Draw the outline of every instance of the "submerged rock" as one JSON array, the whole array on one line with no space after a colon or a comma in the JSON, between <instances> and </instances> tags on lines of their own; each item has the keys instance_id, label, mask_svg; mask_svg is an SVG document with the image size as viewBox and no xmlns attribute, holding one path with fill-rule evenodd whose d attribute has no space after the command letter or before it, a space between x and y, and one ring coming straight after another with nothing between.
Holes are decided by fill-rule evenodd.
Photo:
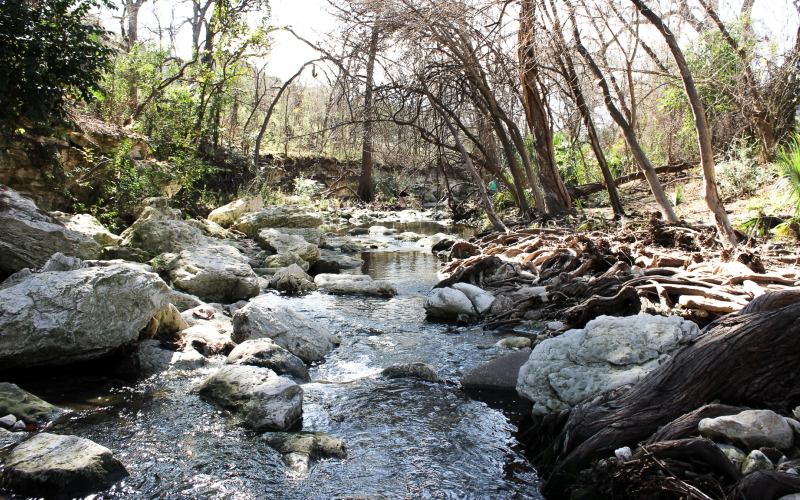
<instances>
[{"instance_id":1,"label":"submerged rock","mask_svg":"<svg viewBox=\"0 0 800 500\"><path fill-rule=\"evenodd\" d=\"M271 282L271 287L281 292L291 294L297 294L308 291L313 291L317 289L312 278L307 274L297 264L293 264L288 267L277 271L273 276Z\"/></svg>"},{"instance_id":2,"label":"submerged rock","mask_svg":"<svg viewBox=\"0 0 800 500\"><path fill-rule=\"evenodd\" d=\"M233 342L242 343L249 339L269 338L305 362L318 361L339 344L339 339L333 335L322 325L301 314L279 301L269 297L258 297L233 315L233 325L234 331L232 336Z\"/></svg>"},{"instance_id":3,"label":"submerged rock","mask_svg":"<svg viewBox=\"0 0 800 500\"><path fill-rule=\"evenodd\" d=\"M378 280L374 280L368 275L334 274L318 274L314 279L316 286L320 289L331 293L342 294L358 294L391 297L397 295L397 291L393 285L387 281Z\"/></svg>"},{"instance_id":4,"label":"submerged rock","mask_svg":"<svg viewBox=\"0 0 800 500\"><path fill-rule=\"evenodd\" d=\"M528 348L524 348L519 351L507 354L482 365L478 365L461 378L460 383L465 389L516 391L516 385L520 369L528 360L531 350Z\"/></svg>"},{"instance_id":5,"label":"submerged rock","mask_svg":"<svg viewBox=\"0 0 800 500\"><path fill-rule=\"evenodd\" d=\"M245 213L263 209L263 201L261 195L259 194L253 197L240 199L218 208L212 211L208 216L209 220L223 227L230 227L239 217Z\"/></svg>"},{"instance_id":6,"label":"submerged rock","mask_svg":"<svg viewBox=\"0 0 800 500\"><path fill-rule=\"evenodd\" d=\"M462 292L453 288L446 287L434 289L424 302L424 307L427 314L434 317L451 318L457 317L460 314L465 314L471 316L475 316L475 310L469 298Z\"/></svg>"},{"instance_id":7,"label":"submerged rock","mask_svg":"<svg viewBox=\"0 0 800 500\"><path fill-rule=\"evenodd\" d=\"M343 459L347 457L347 453L345 443L339 439L322 432L305 431L295 433L275 432L262 434L262 439L271 447L283 455L284 462L289 466L301 472L305 472L309 469L311 461L330 458L336 458Z\"/></svg>"},{"instance_id":8,"label":"submerged rock","mask_svg":"<svg viewBox=\"0 0 800 500\"><path fill-rule=\"evenodd\" d=\"M0 415L11 416L16 421L21 421L27 425L31 424L41 428L57 418L63 411L12 383L0 383Z\"/></svg>"},{"instance_id":9,"label":"submerged rock","mask_svg":"<svg viewBox=\"0 0 800 500\"><path fill-rule=\"evenodd\" d=\"M236 249L227 245L200 245L186 248L170 266L168 271L173 288L194 295L207 302L231 303L257 296L260 292L258 277L252 270L246 258Z\"/></svg>"},{"instance_id":10,"label":"submerged rock","mask_svg":"<svg viewBox=\"0 0 800 500\"><path fill-rule=\"evenodd\" d=\"M271 370L259 367L242 365L225 365L217 372L207 378L195 391L202 397L214 401L229 409L238 413L241 424L253 430L284 430L290 427L302 414L303 389L294 382L284 377L280 377Z\"/></svg>"},{"instance_id":11,"label":"submerged rock","mask_svg":"<svg viewBox=\"0 0 800 500\"><path fill-rule=\"evenodd\" d=\"M33 202L24 198L14 191L0 184L0 273L14 273L25 268L41 268L55 252L60 252L65 255L78 257L85 260L98 258L101 248L94 240L81 233L69 230L64 224L45 212L37 208Z\"/></svg>"},{"instance_id":12,"label":"submerged rock","mask_svg":"<svg viewBox=\"0 0 800 500\"><path fill-rule=\"evenodd\" d=\"M601 316L589 322L584 329L572 329L557 337L545 340L536 346L527 362L520 371L517 386L518 393L534 403L533 414L537 415L552 411L568 409L585 399L602 391L637 381L669 359L675 351L699 335L699 328L693 323L677 316L665 317L640 314L622 318Z\"/></svg>"},{"instance_id":13,"label":"submerged rock","mask_svg":"<svg viewBox=\"0 0 800 500\"><path fill-rule=\"evenodd\" d=\"M128 342L137 340L140 332L158 312L168 304L170 289L157 275L138 271L124 265L114 265L107 267L95 267L63 272L49 272L34 274L15 286L0 290L0 366L6 368L64 364L101 357Z\"/></svg>"},{"instance_id":14,"label":"submerged rock","mask_svg":"<svg viewBox=\"0 0 800 500\"><path fill-rule=\"evenodd\" d=\"M382 375L386 378L414 378L434 382L438 381L438 375L434 367L428 364L420 362L414 362L410 363L402 363L394 364L386 368L382 371Z\"/></svg>"},{"instance_id":15,"label":"submerged rock","mask_svg":"<svg viewBox=\"0 0 800 500\"><path fill-rule=\"evenodd\" d=\"M225 362L227 364L257 366L270 369L279 375L285 375L299 382L309 382L310 378L308 371L303 361L268 338L247 340L235 347L228 356Z\"/></svg>"},{"instance_id":16,"label":"submerged rock","mask_svg":"<svg viewBox=\"0 0 800 500\"><path fill-rule=\"evenodd\" d=\"M252 238L256 237L260 229L265 228L317 228L323 223L323 219L312 213L308 213L306 209L300 206L294 205L276 205L266 207L258 211L243 214L237 219L235 224L238 229Z\"/></svg>"},{"instance_id":17,"label":"submerged rock","mask_svg":"<svg viewBox=\"0 0 800 500\"><path fill-rule=\"evenodd\" d=\"M733 415L702 419L697 426L701 435L713 440L723 440L747 449L753 449L763 447L772 447L780 449L790 448L794 442L794 435L791 427L782 417L770 410L749 410Z\"/></svg>"},{"instance_id":18,"label":"submerged rock","mask_svg":"<svg viewBox=\"0 0 800 500\"><path fill-rule=\"evenodd\" d=\"M6 460L3 476L3 486L17 494L31 497L68 498L83 496L106 489L129 474L121 462L113 456L110 450L91 441L74 436L64 436L45 433L40 433L17 445L11 452Z\"/></svg>"}]
</instances>

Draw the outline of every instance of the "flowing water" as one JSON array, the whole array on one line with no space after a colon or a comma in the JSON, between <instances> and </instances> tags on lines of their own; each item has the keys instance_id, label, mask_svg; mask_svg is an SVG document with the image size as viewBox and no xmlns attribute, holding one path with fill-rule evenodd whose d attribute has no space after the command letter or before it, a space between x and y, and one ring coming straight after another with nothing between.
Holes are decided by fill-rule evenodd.
<instances>
[{"instance_id":1,"label":"flowing water","mask_svg":"<svg viewBox=\"0 0 800 500\"><path fill-rule=\"evenodd\" d=\"M437 259L428 251L421 251L413 245L383 237L389 244L388 248L362 254L363 268L350 271L392 281L399 293L392 299L312 294L302 297L273 299L288 301L292 307L323 323L340 337L343 344L310 370L313 382L304 385L303 419L292 430L319 430L344 440L348 449L348 458L317 461L307 473L298 473L284 465L279 454L264 444L256 433L235 426L229 413L190 394L190 388L214 370L215 366L189 374L167 373L134 383L115 380L85 367L78 373L67 375L64 368L25 376L13 381L50 401L79 410L58 422L53 432L82 436L110 448L126 466L131 476L95 498L368 499L398 498L509 499L539 498L537 477L513 436L525 407L503 395L477 396L465 393L455 382L474 366L506 353L493 345L499 338L476 327L464 328L426 321L422 304L425 295L436 282ZM435 366L443 382L432 383L409 379L384 380L379 372L391 363L421 361ZM411 230L432 233L443 230L436 224L421 224Z\"/></svg>"}]
</instances>

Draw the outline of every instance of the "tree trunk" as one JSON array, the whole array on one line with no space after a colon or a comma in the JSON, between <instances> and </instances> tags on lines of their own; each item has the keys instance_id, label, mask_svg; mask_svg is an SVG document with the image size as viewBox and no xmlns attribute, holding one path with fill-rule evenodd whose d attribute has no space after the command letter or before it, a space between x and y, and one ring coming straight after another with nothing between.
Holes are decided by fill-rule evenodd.
<instances>
[{"instance_id":1,"label":"tree trunk","mask_svg":"<svg viewBox=\"0 0 800 500\"><path fill-rule=\"evenodd\" d=\"M653 167L640 145L634 131L624 117L616 107L613 102L607 82L601 70L596 64L588 51L582 44L576 21L572 4L567 1L569 7L574 36L577 49L586 62L602 90L605 104L612 118L622 130L627 144L644 173L656 201L664 218L669 222L674 223L678 221L677 217L660 183Z\"/></svg>"},{"instance_id":2,"label":"tree trunk","mask_svg":"<svg viewBox=\"0 0 800 500\"><path fill-rule=\"evenodd\" d=\"M711 136L703 106L696 88L690 71L677 41L669 28L663 23L661 19L640 0L631 0L642 15L661 33L672 53L680 72L687 97L693 113L700 151L701 163L704 172L705 200L710 210L714 213L716 225L722 239L729 246L734 247L738 245L738 241L718 194Z\"/></svg>"},{"instance_id":3,"label":"tree trunk","mask_svg":"<svg viewBox=\"0 0 800 500\"><path fill-rule=\"evenodd\" d=\"M372 157L373 149L372 143L373 139L373 84L374 68L377 51L379 33L379 29L377 23L373 24L368 51L368 59L366 69L366 86L364 100L364 116L362 150L362 165L358 188L357 192L360 199L365 202L371 202L374 197L372 178L373 161Z\"/></svg>"},{"instance_id":4,"label":"tree trunk","mask_svg":"<svg viewBox=\"0 0 800 500\"><path fill-rule=\"evenodd\" d=\"M743 405L752 407L777 406L789 409L800 403L800 330L800 303L777 310L731 317L721 321L715 328L702 334L696 341L677 352L673 357L633 386L614 389L599 394L574 407L564 428L564 439L559 446L562 454L567 454L549 478L543 492L556 492L594 457L600 455L607 456L623 445L633 445L647 438L664 425L710 401L717 400L726 405Z\"/></svg>"}]
</instances>

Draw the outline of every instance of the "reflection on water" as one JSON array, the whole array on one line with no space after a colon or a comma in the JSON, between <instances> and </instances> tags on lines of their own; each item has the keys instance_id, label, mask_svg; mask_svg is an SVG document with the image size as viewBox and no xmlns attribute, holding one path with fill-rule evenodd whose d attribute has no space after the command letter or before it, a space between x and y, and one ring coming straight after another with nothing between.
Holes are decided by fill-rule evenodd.
<instances>
[{"instance_id":1,"label":"reflection on water","mask_svg":"<svg viewBox=\"0 0 800 500\"><path fill-rule=\"evenodd\" d=\"M363 273L394 282L400 295L390 299L312 293L303 297L272 299L288 301L292 307L324 323L343 340L341 346L310 370L313 382L304 385L305 394L302 429L327 432L346 441L348 459L320 461L305 475L288 470L276 452L264 445L257 434L235 426L229 413L190 394L191 387L215 369L216 365L188 375L169 373L133 384L105 379L102 391L84 392L52 378L19 380L21 386L45 392L61 401L81 400L86 406L62 421L54 431L84 436L112 449L132 475L99 498L346 499L440 498L507 499L539 498L536 472L528 465L514 438L515 425L527 407L510 404L501 398L468 395L453 382L476 365L504 354L493 347L497 339L477 328L455 328L425 322L422 302L433 283L438 262L429 252L389 251L364 253ZM378 373L389 364L412 361L431 363L445 382L433 383L405 379L383 380Z\"/></svg>"}]
</instances>

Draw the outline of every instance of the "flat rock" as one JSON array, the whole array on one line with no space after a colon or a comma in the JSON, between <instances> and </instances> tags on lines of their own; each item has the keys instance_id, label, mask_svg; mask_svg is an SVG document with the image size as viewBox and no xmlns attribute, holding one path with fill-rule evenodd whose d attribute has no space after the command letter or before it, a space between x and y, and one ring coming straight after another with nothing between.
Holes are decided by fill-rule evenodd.
<instances>
[{"instance_id":1,"label":"flat rock","mask_svg":"<svg viewBox=\"0 0 800 500\"><path fill-rule=\"evenodd\" d=\"M278 298L263 296L254 300L233 315L233 323L234 331L232 337L234 342L241 343L251 339L268 338L305 362L318 361L339 344L339 339L330 333L324 326L297 312L285 304Z\"/></svg>"},{"instance_id":2,"label":"flat rock","mask_svg":"<svg viewBox=\"0 0 800 500\"><path fill-rule=\"evenodd\" d=\"M248 340L236 346L228 356L225 363L228 364L257 366L270 369L279 375L284 375L298 382L307 382L311 380L308 371L302 360L267 338Z\"/></svg>"},{"instance_id":3,"label":"flat rock","mask_svg":"<svg viewBox=\"0 0 800 500\"><path fill-rule=\"evenodd\" d=\"M239 217L245 213L263 209L263 201L261 195L259 194L253 197L248 197L237 200L216 209L211 212L208 217L209 220L221 226L228 227L232 225Z\"/></svg>"},{"instance_id":4,"label":"flat rock","mask_svg":"<svg viewBox=\"0 0 800 500\"><path fill-rule=\"evenodd\" d=\"M320 258L315 264L315 268L319 269L319 272L326 272L330 273L332 271L325 271L318 266L327 265L329 270L334 264L340 269L349 269L358 268L362 266L364 262L361 258L349 256L342 253L326 249L320 249Z\"/></svg>"},{"instance_id":5,"label":"flat rock","mask_svg":"<svg viewBox=\"0 0 800 500\"><path fill-rule=\"evenodd\" d=\"M14 384L13 383L0 383L0 415L9 416L27 425L32 424L38 427L42 427L57 418L63 411Z\"/></svg>"},{"instance_id":6,"label":"flat rock","mask_svg":"<svg viewBox=\"0 0 800 500\"><path fill-rule=\"evenodd\" d=\"M409 241L418 241L426 237L425 236L414 232L407 231L397 234L394 239Z\"/></svg>"},{"instance_id":7,"label":"flat rock","mask_svg":"<svg viewBox=\"0 0 800 500\"><path fill-rule=\"evenodd\" d=\"M91 441L74 436L64 436L45 433L40 433L17 445L11 452L6 460L3 476L3 486L17 494L31 497L68 498L86 495L107 489L128 474L122 463L113 456L110 450Z\"/></svg>"},{"instance_id":8,"label":"flat rock","mask_svg":"<svg viewBox=\"0 0 800 500\"><path fill-rule=\"evenodd\" d=\"M315 214L307 212L304 207L293 205L276 205L266 207L258 211L246 213L242 215L237 219L235 224L238 229L252 238L256 237L260 229L265 228L317 228L323 223L323 219Z\"/></svg>"},{"instance_id":9,"label":"flat rock","mask_svg":"<svg viewBox=\"0 0 800 500\"><path fill-rule=\"evenodd\" d=\"M320 252L317 245L308 242L302 236L294 234L286 234L277 229L266 229L260 229L256 238L261 248L279 254L292 252L298 255L302 259L310 264L312 264L318 260L320 256Z\"/></svg>"},{"instance_id":10,"label":"flat rock","mask_svg":"<svg viewBox=\"0 0 800 500\"><path fill-rule=\"evenodd\" d=\"M15 286L0 291L0 366L6 368L66 364L84 360L98 358L127 343L138 339L139 333L159 311L168 305L170 289L156 274L137 271L122 264L106 267L96 267L64 272L49 272L34 274Z\"/></svg>"},{"instance_id":11,"label":"flat rock","mask_svg":"<svg viewBox=\"0 0 800 500\"><path fill-rule=\"evenodd\" d=\"M41 268L55 252L60 252L65 255L78 257L85 260L98 258L101 248L94 240L81 233L69 230L64 224L40 209L31 201L22 197L16 192L0 184L0 273L14 273L25 268Z\"/></svg>"},{"instance_id":12,"label":"flat rock","mask_svg":"<svg viewBox=\"0 0 800 500\"><path fill-rule=\"evenodd\" d=\"M249 265L248 260L236 249L227 245L200 245L189 247L180 252L179 257L170 266L168 270L170 280L173 288L191 294L206 302L215 302L230 303L256 296L260 293L258 277Z\"/></svg>"},{"instance_id":13,"label":"flat rock","mask_svg":"<svg viewBox=\"0 0 800 500\"><path fill-rule=\"evenodd\" d=\"M310 462L322 459L335 458L343 459L347 457L346 445L342 440L322 432L308 431L302 431L296 433L276 432L266 433L261 436L266 444L282 454L284 462L289 466L301 472L309 470Z\"/></svg>"},{"instance_id":14,"label":"flat rock","mask_svg":"<svg viewBox=\"0 0 800 500\"><path fill-rule=\"evenodd\" d=\"M253 430L263 430L278 431L288 429L302 414L303 389L290 379L276 375L272 370L255 366L237 365L224 365L221 369L207 378L196 390L201 397L216 402L237 413L241 424Z\"/></svg>"},{"instance_id":15,"label":"flat rock","mask_svg":"<svg viewBox=\"0 0 800 500\"><path fill-rule=\"evenodd\" d=\"M518 349L527 348L531 347L532 343L531 339L527 337L508 337L497 342L497 346L501 347L513 349Z\"/></svg>"},{"instance_id":16,"label":"flat rock","mask_svg":"<svg viewBox=\"0 0 800 500\"><path fill-rule=\"evenodd\" d=\"M489 362L475 367L462 377L460 383L465 389L490 390L515 391L520 368L527 362L531 352L531 348L524 348L517 351L500 357Z\"/></svg>"},{"instance_id":17,"label":"flat rock","mask_svg":"<svg viewBox=\"0 0 800 500\"><path fill-rule=\"evenodd\" d=\"M386 378L412 378L435 382L439 380L437 372L434 367L428 364L420 362L413 362L409 363L402 363L394 364L386 368L382 371L382 375Z\"/></svg>"},{"instance_id":18,"label":"flat rock","mask_svg":"<svg viewBox=\"0 0 800 500\"><path fill-rule=\"evenodd\" d=\"M468 297L462 292L453 288L446 287L434 289L426 298L423 305L426 312L430 316L446 318L453 318L461 314L472 316L476 315L474 307Z\"/></svg>"},{"instance_id":19,"label":"flat rock","mask_svg":"<svg viewBox=\"0 0 800 500\"><path fill-rule=\"evenodd\" d=\"M389 281L373 280L369 275L333 274L318 274L314 279L316 286L320 289L330 293L341 294L357 294L390 297L397 295L395 287Z\"/></svg>"},{"instance_id":20,"label":"flat rock","mask_svg":"<svg viewBox=\"0 0 800 500\"><path fill-rule=\"evenodd\" d=\"M762 447L773 447L779 449L788 449L794 444L794 435L791 427L782 417L770 410L748 410L734 415L703 419L699 422L698 429L701 435L713 440L723 440L749 450Z\"/></svg>"},{"instance_id":21,"label":"flat rock","mask_svg":"<svg viewBox=\"0 0 800 500\"><path fill-rule=\"evenodd\" d=\"M369 234L387 235L394 234L398 234L398 229L388 228L384 226L371 226L369 229Z\"/></svg>"},{"instance_id":22,"label":"flat rock","mask_svg":"<svg viewBox=\"0 0 800 500\"><path fill-rule=\"evenodd\" d=\"M635 316L619 317L601 316L589 322L584 329L572 329L559 336L545 340L535 347L528 361L520 370L517 386L518 393L535 404L532 410L534 415L571 408L581 401L602 391L638 381L651 371L670 359L673 353L698 335L700 330L695 324L677 316L666 317L641 314Z\"/></svg>"},{"instance_id":23,"label":"flat rock","mask_svg":"<svg viewBox=\"0 0 800 500\"><path fill-rule=\"evenodd\" d=\"M307 242L319 247L325 244L324 233L320 228L265 228L266 229L273 229L281 233L288 235L294 235L302 237Z\"/></svg>"}]
</instances>

